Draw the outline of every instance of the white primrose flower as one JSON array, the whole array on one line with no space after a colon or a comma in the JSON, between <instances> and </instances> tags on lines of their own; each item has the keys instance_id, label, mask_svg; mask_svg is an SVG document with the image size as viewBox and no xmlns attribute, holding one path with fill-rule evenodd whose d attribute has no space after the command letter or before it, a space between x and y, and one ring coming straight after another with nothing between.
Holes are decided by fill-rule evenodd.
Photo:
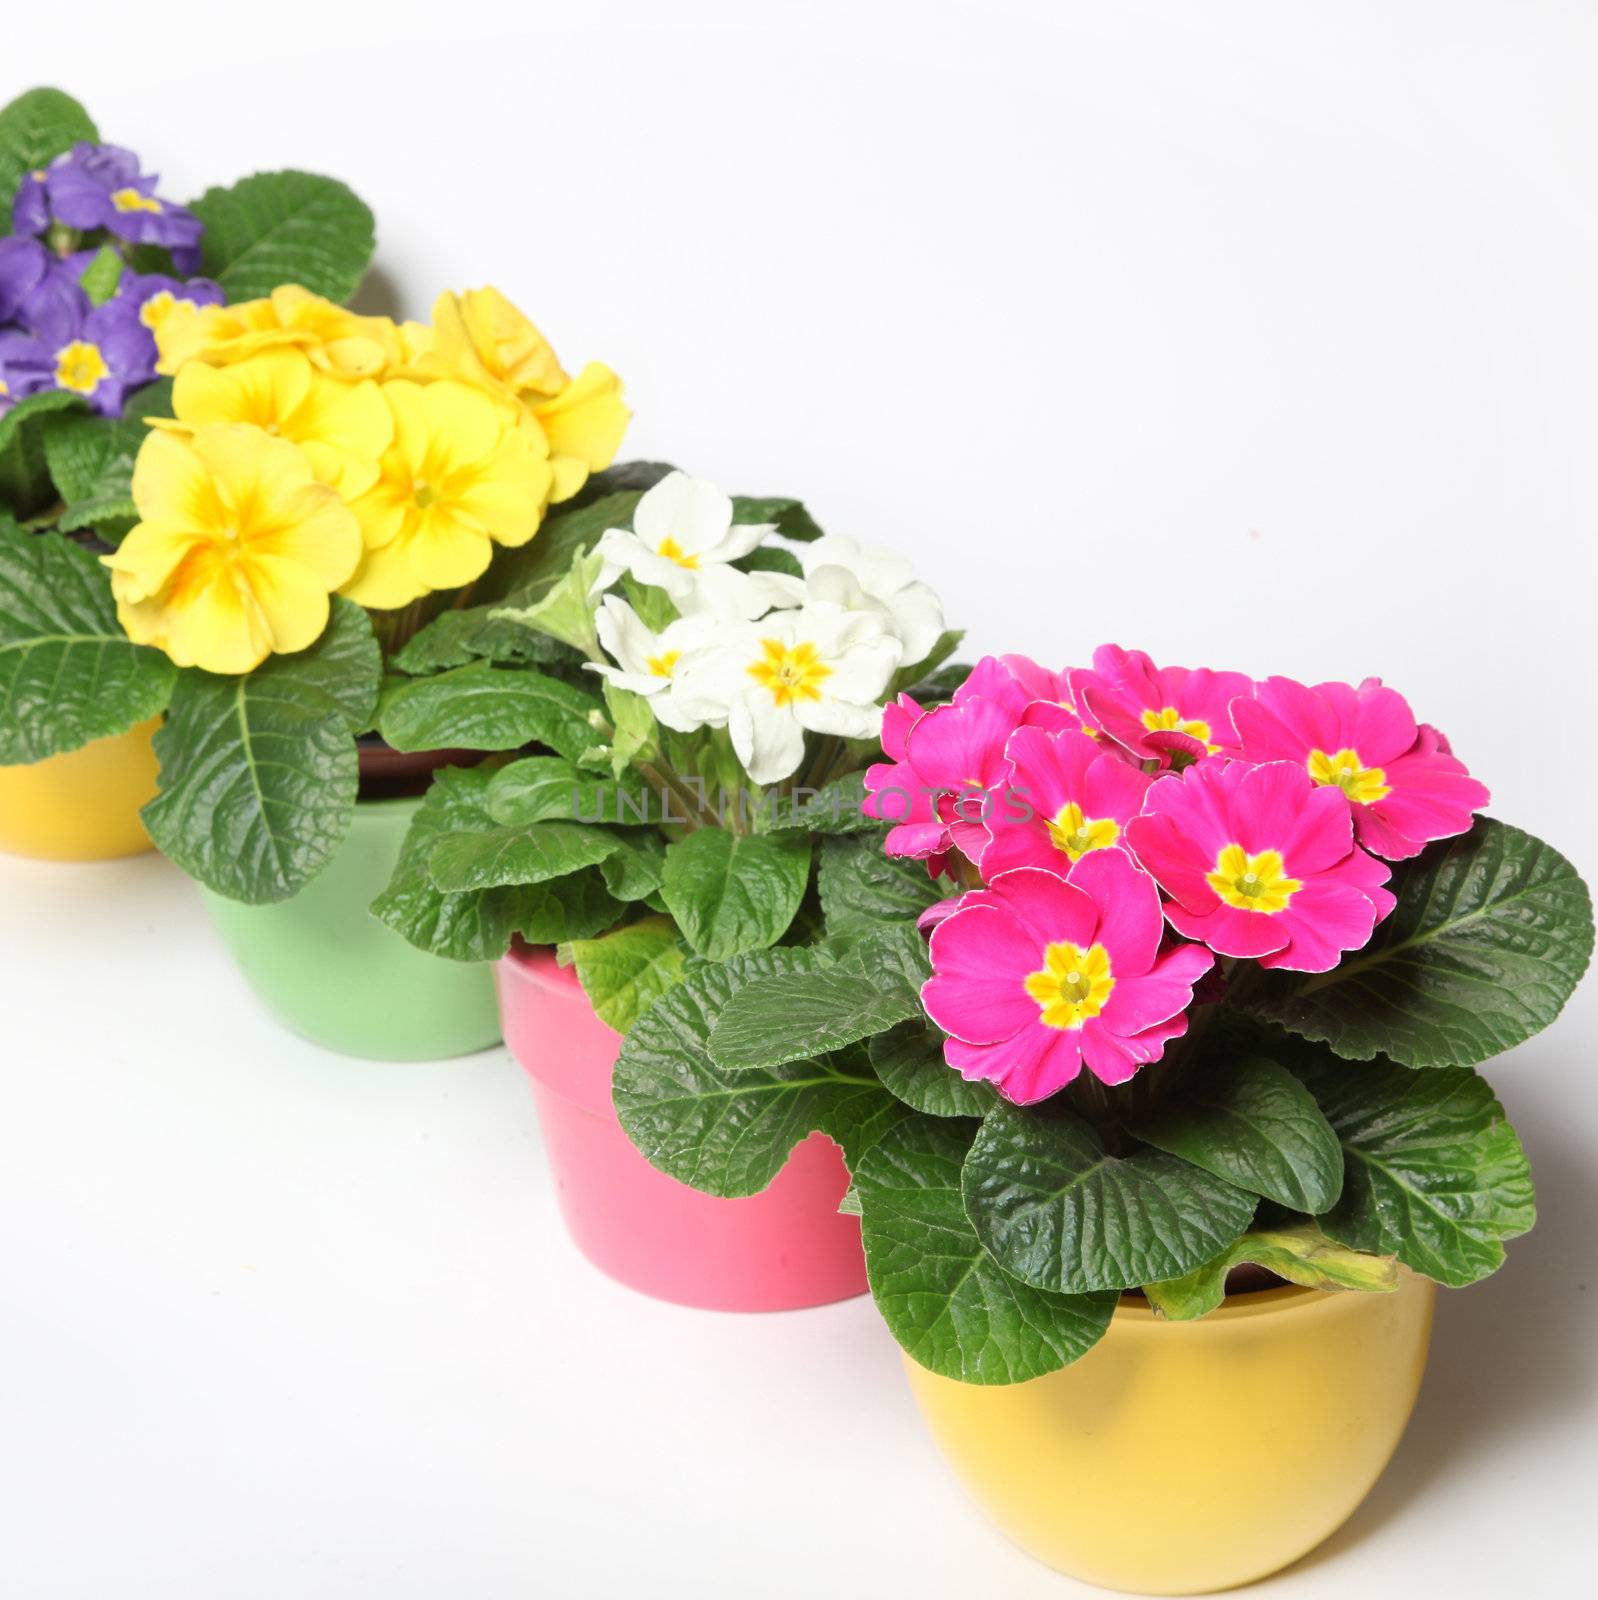
<instances>
[{"instance_id":1,"label":"white primrose flower","mask_svg":"<svg viewBox=\"0 0 1598 1600\"><path fill-rule=\"evenodd\" d=\"M693 573L687 592L674 598L682 616L705 616L744 621L756 620L772 610L802 605L807 595L805 581L786 574L766 571L744 572L729 565L716 565Z\"/></svg>"},{"instance_id":2,"label":"white primrose flower","mask_svg":"<svg viewBox=\"0 0 1598 1600\"><path fill-rule=\"evenodd\" d=\"M590 670L622 688L646 697L658 721L678 732L690 732L704 725L704 720L686 712L674 690L693 662L716 645L717 635L725 629L710 615L674 620L658 633L651 632L628 603L615 596L606 596L594 620L600 643L619 665L588 664Z\"/></svg>"},{"instance_id":3,"label":"white primrose flower","mask_svg":"<svg viewBox=\"0 0 1598 1600\"><path fill-rule=\"evenodd\" d=\"M721 643L687 663L675 692L682 710L708 726L727 726L735 752L753 782L770 785L794 774L803 760L806 730L849 738L876 737L882 725L881 699L900 660L903 646L879 616L822 602L772 613L762 620L730 630L723 624Z\"/></svg>"},{"instance_id":4,"label":"white primrose flower","mask_svg":"<svg viewBox=\"0 0 1598 1600\"><path fill-rule=\"evenodd\" d=\"M722 569L760 544L775 528L768 524L734 524L731 497L706 481L673 471L643 495L635 510L632 530L609 529L594 548L603 561L590 593L596 594L610 587L626 571L642 584L660 587L678 604L692 595L699 579L713 570Z\"/></svg>"},{"instance_id":5,"label":"white primrose flower","mask_svg":"<svg viewBox=\"0 0 1598 1600\"><path fill-rule=\"evenodd\" d=\"M800 549L810 599L829 602L849 611L879 614L892 634L903 644L902 665L911 666L925 659L944 630L944 612L939 597L929 585L915 579L912 565L897 553L881 548L864 548L855 541L841 535L826 535Z\"/></svg>"}]
</instances>

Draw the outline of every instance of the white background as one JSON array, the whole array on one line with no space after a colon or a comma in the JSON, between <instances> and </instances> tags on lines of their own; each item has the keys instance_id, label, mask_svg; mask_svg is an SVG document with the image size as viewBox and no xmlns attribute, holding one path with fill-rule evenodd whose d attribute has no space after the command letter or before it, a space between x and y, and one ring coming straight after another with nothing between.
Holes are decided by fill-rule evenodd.
<instances>
[{"instance_id":1,"label":"white background","mask_svg":"<svg viewBox=\"0 0 1598 1600\"><path fill-rule=\"evenodd\" d=\"M597 356L623 373L637 414L628 453L670 458L742 492L804 494L826 527L907 549L981 648L1021 648L1063 665L1108 638L1176 662L1395 682L1496 790L1494 811L1556 842L1593 876L1593 544L1598 525L1598 9L1547 3L726 5L93 5L7 7L0 51L0 100L38 81L70 87L182 197L266 165L338 173L375 206L381 245L368 304L424 316L438 288L494 281L535 316L571 366ZM92 1600L504 1600L524 1596L1057 1596L1075 1592L988 1531L924 1438L869 1302L751 1320L670 1309L613 1287L578 1260L559 1226L526 1088L502 1051L450 1064L384 1067L325 1055L276 1030L220 955L185 879L153 857L91 868L0 862L0 1594ZM1441 1301L1432 1368L1407 1442L1365 1509L1272 1595L1538 1596L1589 1581L1595 1458L1593 986L1555 1028L1490 1069L1537 1168L1544 1219L1495 1280Z\"/></svg>"}]
</instances>

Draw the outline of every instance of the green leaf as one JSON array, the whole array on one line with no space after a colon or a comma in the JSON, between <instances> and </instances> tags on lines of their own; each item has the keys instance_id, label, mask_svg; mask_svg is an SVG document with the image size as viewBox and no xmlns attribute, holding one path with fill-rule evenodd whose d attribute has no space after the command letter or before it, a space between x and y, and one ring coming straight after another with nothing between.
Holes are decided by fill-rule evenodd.
<instances>
[{"instance_id":1,"label":"green leaf","mask_svg":"<svg viewBox=\"0 0 1598 1600\"><path fill-rule=\"evenodd\" d=\"M798 542L809 542L821 537L822 531L800 501L785 497L765 498L737 496L733 498L734 525L773 524L779 536Z\"/></svg>"},{"instance_id":2,"label":"green leaf","mask_svg":"<svg viewBox=\"0 0 1598 1600\"><path fill-rule=\"evenodd\" d=\"M1397 1287L1398 1274L1392 1257L1367 1254L1335 1243L1312 1221L1289 1228L1250 1231L1215 1258L1182 1277L1144 1285L1144 1292L1156 1310L1171 1320L1191 1320L1217 1309L1224 1299L1227 1275L1233 1267L1247 1263L1258 1265L1295 1284L1316 1289L1388 1292Z\"/></svg>"},{"instance_id":3,"label":"green leaf","mask_svg":"<svg viewBox=\"0 0 1598 1600\"><path fill-rule=\"evenodd\" d=\"M871 1040L870 1057L874 1069L886 1088L899 1099L921 1114L944 1118L985 1116L999 1104L999 1097L990 1083L966 1080L944 1059L944 1034L924 1019L907 1021Z\"/></svg>"},{"instance_id":4,"label":"green leaf","mask_svg":"<svg viewBox=\"0 0 1598 1600\"><path fill-rule=\"evenodd\" d=\"M379 731L389 744L402 752L451 747L493 751L514 749L535 740L576 761L593 742L596 727L591 719L603 715L597 698L534 669L503 668L478 662L434 677L393 684L384 692L378 714Z\"/></svg>"},{"instance_id":5,"label":"green leaf","mask_svg":"<svg viewBox=\"0 0 1598 1600\"><path fill-rule=\"evenodd\" d=\"M572 941L560 947L560 960L574 964L584 991L601 1021L624 1036L648 1007L684 977L684 953L673 924L667 917L648 917L597 939Z\"/></svg>"},{"instance_id":6,"label":"green leaf","mask_svg":"<svg viewBox=\"0 0 1598 1600\"><path fill-rule=\"evenodd\" d=\"M420 631L392 658L392 665L401 672L418 677L483 659L490 662L574 665L581 664L579 653L547 636L515 623L496 619L499 606L487 605L445 611Z\"/></svg>"},{"instance_id":7,"label":"green leaf","mask_svg":"<svg viewBox=\"0 0 1598 1600\"><path fill-rule=\"evenodd\" d=\"M507 887L456 893L442 891L432 882L427 866L438 843L457 834L481 832L492 826L485 802L493 773L482 767L441 769L407 832L393 878L372 906L373 913L416 947L456 960L481 961L503 957L517 933L532 944L552 944L591 937L613 924L626 909L608 894L592 869L550 884Z\"/></svg>"},{"instance_id":8,"label":"green leaf","mask_svg":"<svg viewBox=\"0 0 1598 1600\"><path fill-rule=\"evenodd\" d=\"M764 836L736 836L719 828L705 826L667 848L662 886L664 898L690 946L700 955L719 961L772 945L786 932L802 902L809 877L810 849L809 840L782 841Z\"/></svg>"},{"instance_id":9,"label":"green leaf","mask_svg":"<svg viewBox=\"0 0 1598 1600\"><path fill-rule=\"evenodd\" d=\"M26 173L47 167L52 160L80 141L99 142L98 129L78 101L57 89L42 86L23 93L0 110L0 237L11 231L13 199Z\"/></svg>"},{"instance_id":10,"label":"green leaf","mask_svg":"<svg viewBox=\"0 0 1598 1600\"><path fill-rule=\"evenodd\" d=\"M1291 1209L1313 1213L1327 1210L1336 1200L1343 1182L1343 1156L1336 1136L1311 1095L1286 1068L1257 1054L1238 1054L1206 1062L1171 1094L1131 1122L1131 1131L1143 1141Z\"/></svg>"},{"instance_id":11,"label":"green leaf","mask_svg":"<svg viewBox=\"0 0 1598 1600\"><path fill-rule=\"evenodd\" d=\"M182 869L221 895L255 905L289 899L318 873L349 832L358 784L357 754L347 710L326 692L327 663L306 652L273 657L249 675L228 678L189 668L179 673L165 723L153 740L160 767L160 794L143 809L143 820L157 846Z\"/></svg>"},{"instance_id":12,"label":"green leaf","mask_svg":"<svg viewBox=\"0 0 1598 1600\"><path fill-rule=\"evenodd\" d=\"M748 572L774 572L800 579L804 576L803 567L793 552L778 546L765 545L757 547L732 563L737 569Z\"/></svg>"},{"instance_id":13,"label":"green leaf","mask_svg":"<svg viewBox=\"0 0 1598 1600\"><path fill-rule=\"evenodd\" d=\"M130 642L117 621L108 573L92 555L56 533L29 534L0 514L0 765L31 763L128 729L166 707L177 671L163 652Z\"/></svg>"},{"instance_id":14,"label":"green leaf","mask_svg":"<svg viewBox=\"0 0 1598 1600\"><path fill-rule=\"evenodd\" d=\"M138 515L132 496L132 475L139 450L150 432L146 417L171 415L171 381L163 379L145 386L128 397L121 418L104 418L75 407L53 416L42 426L42 442L49 473L66 508L59 522L62 528L124 526Z\"/></svg>"},{"instance_id":15,"label":"green leaf","mask_svg":"<svg viewBox=\"0 0 1598 1600\"><path fill-rule=\"evenodd\" d=\"M1378 1254L1393 1254L1414 1270L1449 1286L1465 1286L1494 1272L1504 1259L1503 1241L1527 1231L1535 1222L1535 1196L1528 1162L1515 1132L1485 1081L1469 1067L1416 1072L1387 1062L1350 1063L1310 1048L1292 1065L1333 1126L1344 1149L1346 1177L1339 1203L1318 1218L1327 1235L1352 1248Z\"/></svg>"},{"instance_id":16,"label":"green leaf","mask_svg":"<svg viewBox=\"0 0 1598 1600\"><path fill-rule=\"evenodd\" d=\"M711 1057L719 1067L731 1070L774 1066L835 1050L886 1031L895 1024L922 1016L917 988L892 979L880 984L858 971L835 965L818 971L792 973L750 983L731 998L708 1041Z\"/></svg>"},{"instance_id":17,"label":"green leaf","mask_svg":"<svg viewBox=\"0 0 1598 1600\"><path fill-rule=\"evenodd\" d=\"M296 680L318 688L339 707L353 733L363 733L372 727L382 681L382 656L369 617L362 607L340 596L332 596L329 626L312 646L296 655L274 659L293 662Z\"/></svg>"},{"instance_id":18,"label":"green leaf","mask_svg":"<svg viewBox=\"0 0 1598 1600\"><path fill-rule=\"evenodd\" d=\"M599 870L607 888L617 899L629 902L648 899L661 887L664 872L665 842L659 835L647 830L633 829L615 835L618 849L599 863Z\"/></svg>"},{"instance_id":19,"label":"green leaf","mask_svg":"<svg viewBox=\"0 0 1598 1600\"><path fill-rule=\"evenodd\" d=\"M658 726L648 698L622 688L607 679L603 683L603 696L613 727L612 741L606 752L613 773L618 777L637 761L653 761L658 752L657 740Z\"/></svg>"},{"instance_id":20,"label":"green leaf","mask_svg":"<svg viewBox=\"0 0 1598 1600\"><path fill-rule=\"evenodd\" d=\"M6 508L25 518L53 499L52 488L44 451L43 437L50 413L83 409L80 398L66 390L52 389L27 397L0 414L0 513Z\"/></svg>"},{"instance_id":21,"label":"green leaf","mask_svg":"<svg viewBox=\"0 0 1598 1600\"><path fill-rule=\"evenodd\" d=\"M123 260L114 247L103 244L79 275L79 283L91 306L97 307L109 301L115 293L123 271Z\"/></svg>"},{"instance_id":22,"label":"green leaf","mask_svg":"<svg viewBox=\"0 0 1598 1600\"><path fill-rule=\"evenodd\" d=\"M1479 818L1470 834L1429 850L1394 875L1398 907L1376 930L1370 943L1326 974L1277 974L1247 1001L1251 1009L1351 1060L1383 1054L1410 1067L1445 1067L1477 1063L1528 1039L1555 1019L1588 965L1594 943L1590 893L1568 861L1534 837L1492 819Z\"/></svg>"},{"instance_id":23,"label":"green leaf","mask_svg":"<svg viewBox=\"0 0 1598 1600\"><path fill-rule=\"evenodd\" d=\"M551 821L524 828L498 828L487 831L458 833L437 842L427 864L433 884L446 893L539 883L565 877L603 860L617 849L619 841L609 831L569 822Z\"/></svg>"},{"instance_id":24,"label":"green leaf","mask_svg":"<svg viewBox=\"0 0 1598 1600\"><path fill-rule=\"evenodd\" d=\"M1180 1276L1213 1257L1242 1233L1252 1219L1256 1200L1244 1190L1165 1152L1136 1148L1123 1155L1109 1155L1097 1130L1070 1112L1005 1105L988 1115L973 1145L963 1177L964 1204L979 1237L1005 1270L1040 1287L1068 1293L1124 1288Z\"/></svg>"},{"instance_id":25,"label":"green leaf","mask_svg":"<svg viewBox=\"0 0 1598 1600\"><path fill-rule=\"evenodd\" d=\"M814 834L833 835L871 833L880 838L885 831L884 823L861 814L861 806L865 797L864 772L852 772L839 778L814 791L801 788L779 800L770 831L801 831Z\"/></svg>"},{"instance_id":26,"label":"green leaf","mask_svg":"<svg viewBox=\"0 0 1598 1600\"><path fill-rule=\"evenodd\" d=\"M591 658L597 656L599 645L595 622L595 608L589 597L604 563L600 556L585 549L577 552L568 569L541 598L529 604L497 608L490 612L490 619L525 627L569 646Z\"/></svg>"},{"instance_id":27,"label":"green leaf","mask_svg":"<svg viewBox=\"0 0 1598 1600\"><path fill-rule=\"evenodd\" d=\"M743 954L726 963L702 962L692 965L686 978L640 1015L623 1043L614 1074L615 1107L628 1136L653 1165L688 1185L725 1197L748 1196L770 1185L794 1147L813 1131L825 1132L857 1160L904 1111L867 1070L822 1059L798 1062L767 1070L726 1072L711 1061L706 1044L727 1001L747 981L814 968L824 958L801 949L770 949Z\"/></svg>"},{"instance_id":28,"label":"green leaf","mask_svg":"<svg viewBox=\"0 0 1598 1600\"><path fill-rule=\"evenodd\" d=\"M632 772L615 779L596 775L561 757L531 756L511 763L494 774L487 793L487 812L496 824L512 828L550 820L639 825L654 818L655 797L642 778Z\"/></svg>"},{"instance_id":29,"label":"green leaf","mask_svg":"<svg viewBox=\"0 0 1598 1600\"><path fill-rule=\"evenodd\" d=\"M628 487L590 499L586 493L548 512L535 538L519 548L499 552L492 567L478 583L474 592L483 602L494 602L492 609L529 607L540 603L568 573L575 558L590 548L610 527L628 527L643 490Z\"/></svg>"},{"instance_id":30,"label":"green leaf","mask_svg":"<svg viewBox=\"0 0 1598 1600\"><path fill-rule=\"evenodd\" d=\"M670 463L646 461L619 462L590 475L587 481L570 501L562 503L561 509L581 509L610 495L625 491L645 492L679 468Z\"/></svg>"},{"instance_id":31,"label":"green leaf","mask_svg":"<svg viewBox=\"0 0 1598 1600\"><path fill-rule=\"evenodd\" d=\"M374 221L371 211L346 185L332 178L291 170L252 175L228 187L211 188L191 205L206 227L202 242L202 274L220 283L231 303L264 297L281 284L296 284L336 302L349 300L363 277L374 249Z\"/></svg>"},{"instance_id":32,"label":"green leaf","mask_svg":"<svg viewBox=\"0 0 1598 1600\"><path fill-rule=\"evenodd\" d=\"M63 511L57 520L57 527L63 534L88 529L117 528L125 532L138 518L137 506L131 497L115 496L97 496L77 503ZM120 543L120 537L110 542Z\"/></svg>"},{"instance_id":33,"label":"green leaf","mask_svg":"<svg viewBox=\"0 0 1598 1600\"><path fill-rule=\"evenodd\" d=\"M893 1335L910 1356L929 1370L968 1384L1018 1383L1057 1370L1082 1356L1106 1331L1118 1297L1113 1293L1071 1296L1032 1287L1005 1272L983 1247L964 1212L961 1197L961 1166L973 1137L967 1125L911 1117L889 1130L861 1161L855 1179L869 1279L876 1304Z\"/></svg>"},{"instance_id":34,"label":"green leaf","mask_svg":"<svg viewBox=\"0 0 1598 1600\"><path fill-rule=\"evenodd\" d=\"M921 912L944 896L945 891L928 875L925 862L886 857L877 836L860 837L829 837L823 841L818 880L819 892L829 935L867 929L886 923L913 922Z\"/></svg>"}]
</instances>

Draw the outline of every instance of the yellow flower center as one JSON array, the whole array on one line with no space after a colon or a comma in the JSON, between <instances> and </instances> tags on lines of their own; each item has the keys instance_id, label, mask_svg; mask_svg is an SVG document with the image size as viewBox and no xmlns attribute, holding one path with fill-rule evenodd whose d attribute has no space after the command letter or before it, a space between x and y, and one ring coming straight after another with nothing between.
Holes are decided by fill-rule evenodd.
<instances>
[{"instance_id":1,"label":"yellow flower center","mask_svg":"<svg viewBox=\"0 0 1598 1600\"><path fill-rule=\"evenodd\" d=\"M698 570L700 566L700 557L696 554L686 554L678 542L672 536L668 536L661 541L656 554L688 570Z\"/></svg>"},{"instance_id":2,"label":"yellow flower center","mask_svg":"<svg viewBox=\"0 0 1598 1600\"><path fill-rule=\"evenodd\" d=\"M440 491L438 487L424 481L416 481L413 485L413 493L415 504L422 509L428 509L438 500Z\"/></svg>"},{"instance_id":3,"label":"yellow flower center","mask_svg":"<svg viewBox=\"0 0 1598 1600\"><path fill-rule=\"evenodd\" d=\"M1270 849L1251 856L1238 843L1229 843L1219 853L1214 870L1207 874L1206 881L1223 902L1237 909L1273 914L1285 909L1292 897L1302 886L1302 882L1287 876L1283 859L1279 852Z\"/></svg>"},{"instance_id":4,"label":"yellow flower center","mask_svg":"<svg viewBox=\"0 0 1598 1600\"><path fill-rule=\"evenodd\" d=\"M1047 826L1052 843L1074 861L1090 851L1113 845L1119 836L1119 826L1112 819L1087 819L1077 802L1068 802Z\"/></svg>"},{"instance_id":5,"label":"yellow flower center","mask_svg":"<svg viewBox=\"0 0 1598 1600\"><path fill-rule=\"evenodd\" d=\"M821 700L820 685L833 674L833 668L820 660L816 646L808 640L788 648L780 640L767 638L761 641L763 656L747 668L747 673L772 694L774 704L779 707L802 701L817 701Z\"/></svg>"},{"instance_id":6,"label":"yellow flower center","mask_svg":"<svg viewBox=\"0 0 1598 1600\"><path fill-rule=\"evenodd\" d=\"M9 386L2 377L0 379L0 398L4 398L10 394Z\"/></svg>"},{"instance_id":7,"label":"yellow flower center","mask_svg":"<svg viewBox=\"0 0 1598 1600\"><path fill-rule=\"evenodd\" d=\"M1372 804L1382 799L1392 791L1385 781L1385 771L1380 767L1364 767L1357 750L1345 748L1330 755L1319 749L1310 750L1306 764L1309 775L1318 786L1334 785L1342 788L1351 801L1358 804Z\"/></svg>"},{"instance_id":8,"label":"yellow flower center","mask_svg":"<svg viewBox=\"0 0 1598 1600\"><path fill-rule=\"evenodd\" d=\"M84 395L91 395L110 370L98 347L86 341L74 340L57 352L56 382L58 387Z\"/></svg>"},{"instance_id":9,"label":"yellow flower center","mask_svg":"<svg viewBox=\"0 0 1598 1600\"><path fill-rule=\"evenodd\" d=\"M1157 711L1145 709L1142 714L1143 725L1147 731L1176 731L1194 738L1204 743L1210 754L1217 748L1209 742L1212 730L1208 723L1200 719L1184 719L1176 707L1166 706Z\"/></svg>"},{"instance_id":10,"label":"yellow flower center","mask_svg":"<svg viewBox=\"0 0 1598 1600\"><path fill-rule=\"evenodd\" d=\"M178 302L170 290L162 290L149 297L140 308L139 315L140 320L144 325L152 330L156 329Z\"/></svg>"},{"instance_id":11,"label":"yellow flower center","mask_svg":"<svg viewBox=\"0 0 1598 1600\"><path fill-rule=\"evenodd\" d=\"M142 212L158 214L163 210L162 202L154 198L141 195L135 188L125 187L113 193L110 198L118 212Z\"/></svg>"},{"instance_id":12,"label":"yellow flower center","mask_svg":"<svg viewBox=\"0 0 1598 1600\"><path fill-rule=\"evenodd\" d=\"M1027 993L1040 1006L1040 1019L1044 1025L1061 1030L1079 1029L1085 1021L1100 1014L1115 986L1109 955L1103 944L1095 943L1086 952L1072 942L1052 942L1045 948L1042 968L1028 975L1023 982Z\"/></svg>"},{"instance_id":13,"label":"yellow flower center","mask_svg":"<svg viewBox=\"0 0 1598 1600\"><path fill-rule=\"evenodd\" d=\"M650 673L655 676L670 679L681 656L681 651L671 650L656 656L646 657L646 664Z\"/></svg>"}]
</instances>

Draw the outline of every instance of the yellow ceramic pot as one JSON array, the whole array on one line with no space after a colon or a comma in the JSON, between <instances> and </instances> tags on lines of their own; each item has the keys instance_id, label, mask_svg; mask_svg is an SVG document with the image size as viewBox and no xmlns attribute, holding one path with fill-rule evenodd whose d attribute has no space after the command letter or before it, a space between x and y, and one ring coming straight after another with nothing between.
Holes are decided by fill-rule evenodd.
<instances>
[{"instance_id":1,"label":"yellow ceramic pot","mask_svg":"<svg viewBox=\"0 0 1598 1600\"><path fill-rule=\"evenodd\" d=\"M1073 1577L1111 1589L1154 1595L1201 1594L1254 1581L1284 1567L1326 1539L1360 1504L1387 1463L1408 1421L1426 1361L1434 1295L1432 1282L1406 1273L1393 1293L1330 1292L1287 1287L1234 1297L1207 1318L1180 1324L1157 1319L1145 1303L1123 1301L1105 1338L1079 1362L1042 1378L1012 1386L972 1386L935 1375L906 1358L912 1390L941 1448L992 1521L1032 1556Z\"/></svg>"},{"instance_id":2,"label":"yellow ceramic pot","mask_svg":"<svg viewBox=\"0 0 1598 1600\"><path fill-rule=\"evenodd\" d=\"M150 738L160 723L159 717L139 724L126 733L95 740L80 748L30 765L0 766L0 848L15 854L53 860L97 860L139 853L152 847L138 812L157 793L157 764Z\"/></svg>"}]
</instances>

